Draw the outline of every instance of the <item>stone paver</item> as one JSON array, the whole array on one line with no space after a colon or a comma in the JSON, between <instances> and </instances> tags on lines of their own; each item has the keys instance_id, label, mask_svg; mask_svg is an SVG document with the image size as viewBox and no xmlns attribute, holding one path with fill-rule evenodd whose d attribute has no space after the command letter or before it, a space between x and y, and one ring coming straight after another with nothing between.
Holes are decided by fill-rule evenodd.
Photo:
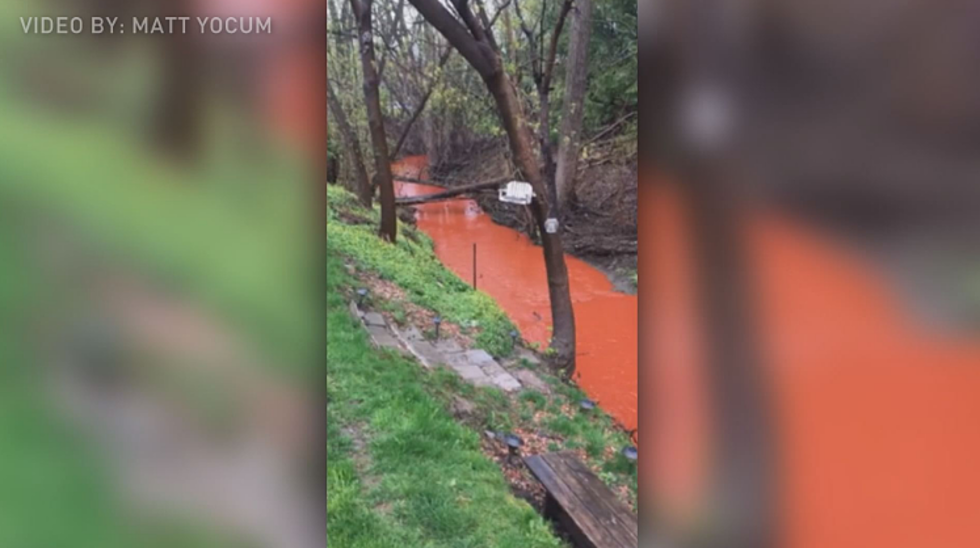
<instances>
[{"instance_id":1,"label":"stone paver","mask_svg":"<svg viewBox=\"0 0 980 548\"><path fill-rule=\"evenodd\" d=\"M355 302L351 301L350 306L352 315L360 318L377 346L408 352L428 369L440 365L447 365L466 381L477 386L493 386L508 392L518 391L522 388L521 382L488 353L481 349L464 350L454 339L444 339L430 341L414 326L400 331L394 324L389 326L380 313L361 311Z\"/></svg>"},{"instance_id":2,"label":"stone paver","mask_svg":"<svg viewBox=\"0 0 980 548\"><path fill-rule=\"evenodd\" d=\"M410 343L421 342L427 342L423 335L415 326L411 326L401 331L402 336Z\"/></svg>"},{"instance_id":3,"label":"stone paver","mask_svg":"<svg viewBox=\"0 0 980 548\"><path fill-rule=\"evenodd\" d=\"M455 353L442 354L443 362L451 367L454 367L466 365L472 365L476 367L480 367L478 365L474 364L467 359L465 353L459 352Z\"/></svg>"},{"instance_id":4,"label":"stone paver","mask_svg":"<svg viewBox=\"0 0 980 548\"><path fill-rule=\"evenodd\" d=\"M532 371L525 369L518 369L513 372L514 377L518 379L524 386L531 388L545 394L551 394L551 387Z\"/></svg>"},{"instance_id":5,"label":"stone paver","mask_svg":"<svg viewBox=\"0 0 980 548\"><path fill-rule=\"evenodd\" d=\"M507 372L502 375L499 375L491 378L494 384L504 390L509 392L518 390L522 387L520 382Z\"/></svg>"},{"instance_id":6,"label":"stone paver","mask_svg":"<svg viewBox=\"0 0 980 548\"><path fill-rule=\"evenodd\" d=\"M469 350L464 353L465 359L476 365L483 365L492 363L496 363L492 356L482 349L476 349L472 350Z\"/></svg>"},{"instance_id":7,"label":"stone paver","mask_svg":"<svg viewBox=\"0 0 980 548\"><path fill-rule=\"evenodd\" d=\"M540 365L540 360L535 353L525 348L518 348L516 358L518 362L522 359L533 365Z\"/></svg>"},{"instance_id":8,"label":"stone paver","mask_svg":"<svg viewBox=\"0 0 980 548\"><path fill-rule=\"evenodd\" d=\"M456 353L463 352L463 348L454 340L448 339L440 339L436 341L435 340L434 345L437 349L439 351L443 353Z\"/></svg>"},{"instance_id":9,"label":"stone paver","mask_svg":"<svg viewBox=\"0 0 980 548\"><path fill-rule=\"evenodd\" d=\"M409 354L413 355L425 368L432 368L438 363L435 361L441 358L431 345L424 345L424 338L413 339L412 331L418 332L413 327L405 330L401 330L393 324L390 328L394 334L405 347Z\"/></svg>"},{"instance_id":10,"label":"stone paver","mask_svg":"<svg viewBox=\"0 0 980 548\"><path fill-rule=\"evenodd\" d=\"M369 333L375 344L380 347L391 348L401 351L403 348L398 340L392 335L390 331L383 327L371 325L366 326Z\"/></svg>"},{"instance_id":11,"label":"stone paver","mask_svg":"<svg viewBox=\"0 0 980 548\"><path fill-rule=\"evenodd\" d=\"M374 326L385 327L386 323L383 316L379 313L375 312L368 312L363 315L363 319L366 325L370 326Z\"/></svg>"},{"instance_id":12,"label":"stone paver","mask_svg":"<svg viewBox=\"0 0 980 548\"><path fill-rule=\"evenodd\" d=\"M492 379L484 375L484 376L474 379L468 381L475 386L480 387L492 387L496 386Z\"/></svg>"},{"instance_id":13,"label":"stone paver","mask_svg":"<svg viewBox=\"0 0 980 548\"><path fill-rule=\"evenodd\" d=\"M499 375L508 374L508 372L501 365L494 361L492 362L481 365L481 367L486 374L491 377L494 377Z\"/></svg>"},{"instance_id":14,"label":"stone paver","mask_svg":"<svg viewBox=\"0 0 980 548\"><path fill-rule=\"evenodd\" d=\"M453 368L463 379L471 381L483 378L488 378L479 366L468 364L464 364L462 365L453 365Z\"/></svg>"},{"instance_id":15,"label":"stone paver","mask_svg":"<svg viewBox=\"0 0 980 548\"><path fill-rule=\"evenodd\" d=\"M419 354L423 356L428 363L428 367L433 367L445 364L444 356L431 344L425 341L412 343L412 348Z\"/></svg>"}]
</instances>

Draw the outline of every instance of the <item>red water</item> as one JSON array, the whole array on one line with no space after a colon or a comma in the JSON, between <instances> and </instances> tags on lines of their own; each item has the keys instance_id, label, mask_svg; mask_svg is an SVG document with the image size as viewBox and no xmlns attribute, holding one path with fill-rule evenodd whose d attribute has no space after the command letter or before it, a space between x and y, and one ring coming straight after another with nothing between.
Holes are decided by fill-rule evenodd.
<instances>
[{"instance_id":1,"label":"red water","mask_svg":"<svg viewBox=\"0 0 980 548\"><path fill-rule=\"evenodd\" d=\"M759 327L774 392L780 462L781 548L964 548L980 546L980 345L975 340L938 335L914 321L886 280L859 256L847 252L843 247L774 214L757 213L745 226L759 301ZM692 285L693 271L684 225L684 210L676 195L665 186L643 197L643 209L657 229L651 232L654 253L643 253L641 269L650 277L641 294L653 316L643 330L654 342L649 392L655 408L652 417L656 466L645 477L663 502L683 511L694 502L706 476L702 465L711 448L705 434L708 423Z\"/></svg>"},{"instance_id":2,"label":"red water","mask_svg":"<svg viewBox=\"0 0 980 548\"><path fill-rule=\"evenodd\" d=\"M516 325L525 339L546 346L550 338L550 309L544 262L541 249L519 232L497 224L470 199L459 199L422 205L418 209L418 226L434 240L437 257L463 280L471 281L473 277L473 244L477 246L477 288L494 298ZM577 354L577 384L627 429L637 428L637 296L617 292L603 273L581 260L566 255L576 322ZM416 178L425 174L426 158L408 157L393 166L396 174ZM422 195L442 191L439 187L398 182L397 191L400 196Z\"/></svg>"},{"instance_id":3,"label":"red water","mask_svg":"<svg viewBox=\"0 0 980 548\"><path fill-rule=\"evenodd\" d=\"M770 212L757 212L744 225L757 301L757 329L773 393L779 461L780 548L972 548L980 545L980 344L973 338L942 335L917 323L887 279L862 257L814 231ZM705 466L711 450L699 319L695 311L696 280L683 204L666 184L643 196L645 251L640 257L645 278L642 295L650 313L643 327L651 352L646 382L652 457L644 459L644 480L657 498L650 507L682 512L695 505L708 477ZM465 280L472 278L472 243L478 243L478 285L501 304L528 339L544 342L548 339L548 304L542 253L518 232L496 225L468 199L422 206L419 225L435 240L439 257ZM578 331L580 384L630 429L636 424L636 356L637 300L615 292L602 273L568 256ZM436 192L436 187L405 184L400 191L406 195ZM412 158L396 167L413 175L424 166L424 160Z\"/></svg>"}]
</instances>

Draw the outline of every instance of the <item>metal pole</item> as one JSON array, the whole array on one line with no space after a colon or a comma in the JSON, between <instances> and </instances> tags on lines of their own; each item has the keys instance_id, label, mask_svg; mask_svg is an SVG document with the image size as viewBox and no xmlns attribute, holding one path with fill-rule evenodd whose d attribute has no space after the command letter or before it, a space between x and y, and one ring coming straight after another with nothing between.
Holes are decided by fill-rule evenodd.
<instances>
[{"instance_id":1,"label":"metal pole","mask_svg":"<svg viewBox=\"0 0 980 548\"><path fill-rule=\"evenodd\" d=\"M477 287L477 245L474 241L473 246L473 288L476 289Z\"/></svg>"}]
</instances>

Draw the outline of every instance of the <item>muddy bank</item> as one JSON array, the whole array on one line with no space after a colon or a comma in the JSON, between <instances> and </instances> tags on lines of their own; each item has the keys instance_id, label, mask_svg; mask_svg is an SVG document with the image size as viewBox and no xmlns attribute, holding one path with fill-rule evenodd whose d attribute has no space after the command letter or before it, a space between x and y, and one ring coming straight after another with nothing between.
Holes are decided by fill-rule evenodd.
<instances>
[{"instance_id":1,"label":"muddy bank","mask_svg":"<svg viewBox=\"0 0 980 548\"><path fill-rule=\"evenodd\" d=\"M591 147L585 153L576 178L575 193L562 220L562 234L566 252L586 261L604 272L619 291L634 292L636 287L637 255L637 163L635 141L611 140ZM461 161L441 163L431 169L431 176L452 186L516 175L503 146L497 143L490 143L476 148L469 157ZM528 208L499 203L495 191L485 191L474 196L478 204L497 223L521 231L538 241L532 217Z\"/></svg>"}]
</instances>

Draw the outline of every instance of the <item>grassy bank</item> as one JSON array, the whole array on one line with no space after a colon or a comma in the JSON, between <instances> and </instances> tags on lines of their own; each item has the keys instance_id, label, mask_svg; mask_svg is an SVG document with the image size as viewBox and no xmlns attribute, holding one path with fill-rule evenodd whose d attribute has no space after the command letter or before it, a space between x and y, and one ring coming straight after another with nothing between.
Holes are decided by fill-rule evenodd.
<instances>
[{"instance_id":1,"label":"grassy bank","mask_svg":"<svg viewBox=\"0 0 980 548\"><path fill-rule=\"evenodd\" d=\"M426 390L425 374L416 364L400 356L373 350L365 332L347 310L345 293L353 284L337 254L328 256L328 379L328 537L331 543L349 548L482 546L524 548L561 546L544 522L529 505L512 496L498 468L481 453L479 434L456 422L440 401Z\"/></svg>"},{"instance_id":2,"label":"grassy bank","mask_svg":"<svg viewBox=\"0 0 980 548\"><path fill-rule=\"evenodd\" d=\"M465 333L475 338L478 346L497 356L509 355L513 347L510 332L516 328L491 298L483 293L473 291L469 285L443 266L434 254L431 240L423 233L403 224L399 227L401 235L396 245L385 244L376 235L378 216L377 210L367 210L358 206L353 195L339 187L329 186L328 191L328 248L331 252L351 258L360 266L395 284L405 291L408 301L435 312L445 320L459 326Z\"/></svg>"},{"instance_id":3,"label":"grassy bank","mask_svg":"<svg viewBox=\"0 0 980 548\"><path fill-rule=\"evenodd\" d=\"M585 394L529 360L512 360L536 374L548 387L542 391L526 389L513 396L493 388L476 388L446 370L429 371L403 357L375 351L345 305L356 288L368 286L378 277L394 287L384 295L372 294L366 302L398 324L412 324L410 308L425 307L462 326L459 333L498 356L512 354L511 323L490 296L477 292L441 264L435 256L430 239L412 227L403 224L396 246L383 242L376 236L377 212L361 208L351 194L339 188L330 188L328 210L328 379L330 428L327 438L331 453L328 479L331 536L340 535L351 546L388 546L395 541L417 546L536 546L555 542L529 507L509 494L509 490L535 502L535 482L521 465L509 462L484 432L515 432L525 439L527 452L575 451L623 500L635 508L637 488L636 468L619 453L631 441L604 412L582 413L578 407ZM468 404L464 416L455 408L462 398Z\"/></svg>"},{"instance_id":4,"label":"grassy bank","mask_svg":"<svg viewBox=\"0 0 980 548\"><path fill-rule=\"evenodd\" d=\"M160 546L216 547L241 546L182 518L144 510L119 500L117 473L100 453L99 440L71 426L57 406L46 371L53 352L66 342L64 326L87 317L84 299L93 284L71 276L81 273L94 277L107 273L125 273L173 290L204 309L217 311L278 363L298 370L306 365L312 322L320 305L309 282L307 224L294 213L305 209L300 185L284 185L282 180L303 180L288 168L296 162L241 164L233 153L214 152L201 166L182 170L150 153L134 134L99 118L63 116L8 95L6 82L0 88L0 242L0 486L0 546L37 547L59 546L94 547Z\"/></svg>"},{"instance_id":5,"label":"grassy bank","mask_svg":"<svg viewBox=\"0 0 980 548\"><path fill-rule=\"evenodd\" d=\"M310 319L320 315L309 299L320 292L310 282L313 237L309 236L309 218L296 213L309 211L301 164L281 150L262 149L265 154L246 162L242 150L230 150L235 127L214 123L213 142L196 165L181 167L156 155L132 133L105 121L87 118L69 121L44 109L15 101L0 87L0 202L28 212L41 221L28 226L22 234L27 242L44 234L68 235L97 249L99 261L136 272L176 289L217 312L260 343L261 348L280 362L310 361L306 351L313 336Z\"/></svg>"},{"instance_id":6,"label":"grassy bank","mask_svg":"<svg viewBox=\"0 0 980 548\"><path fill-rule=\"evenodd\" d=\"M133 510L120 501L113 472L97 452L91 439L76 430L53 405L51 387L44 376L46 356L38 343L37 326L51 308L53 300L62 298L73 288L58 288L48 278L47 272L36 264L36 250L30 249L20 235L24 228L25 212L13 209L0 202L0 486L0 547L31 547L123 548L135 546L158 548L181 546L200 548L230 548L243 546L215 532L185 521Z\"/></svg>"}]
</instances>

